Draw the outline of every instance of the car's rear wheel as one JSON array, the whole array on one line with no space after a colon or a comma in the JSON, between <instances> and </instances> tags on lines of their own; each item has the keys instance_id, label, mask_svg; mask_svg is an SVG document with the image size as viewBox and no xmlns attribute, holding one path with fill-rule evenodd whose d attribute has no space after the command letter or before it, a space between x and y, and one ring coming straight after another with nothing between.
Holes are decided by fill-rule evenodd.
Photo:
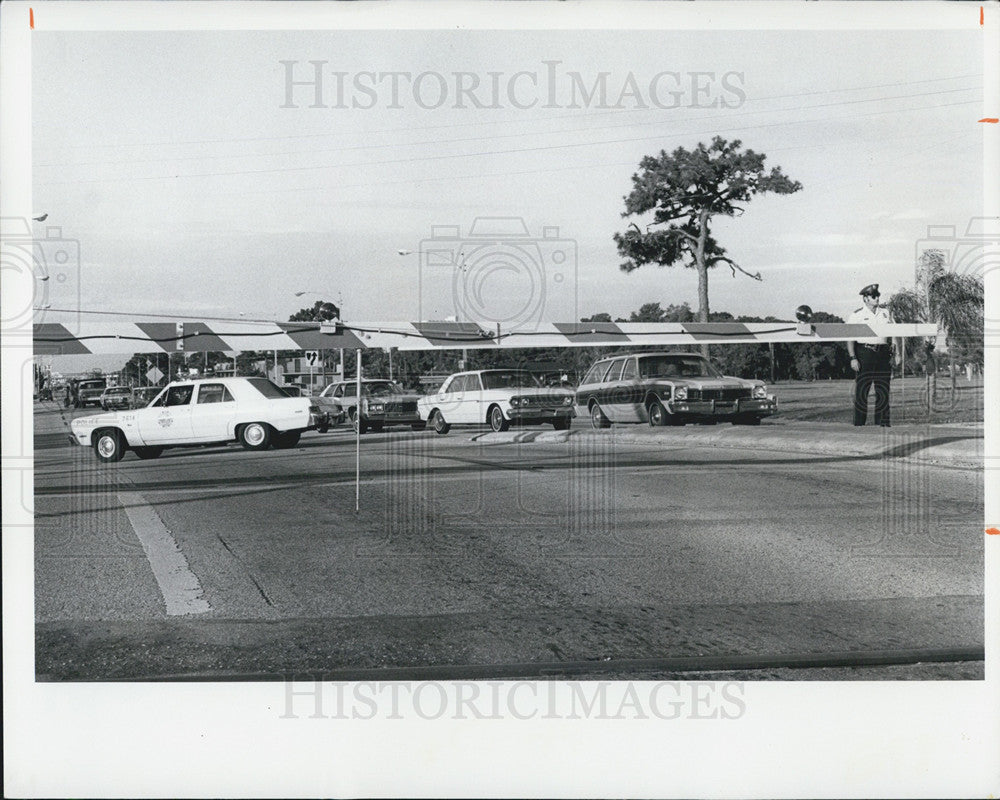
<instances>
[{"instance_id":1,"label":"car's rear wheel","mask_svg":"<svg viewBox=\"0 0 1000 800\"><path fill-rule=\"evenodd\" d=\"M272 435L270 426L265 423L259 422L252 422L241 427L238 437L241 445L245 449L253 451L258 451L265 450L270 446Z\"/></svg>"},{"instance_id":2,"label":"car's rear wheel","mask_svg":"<svg viewBox=\"0 0 1000 800\"><path fill-rule=\"evenodd\" d=\"M164 449L163 447L157 447L147 446L145 447L136 447L132 448L136 455L141 459L154 459L159 457L162 453Z\"/></svg>"},{"instance_id":3,"label":"car's rear wheel","mask_svg":"<svg viewBox=\"0 0 1000 800\"><path fill-rule=\"evenodd\" d=\"M299 443L301 431L287 431L289 432L276 433L272 440L272 446L276 449L289 449L294 447Z\"/></svg>"},{"instance_id":4,"label":"car's rear wheel","mask_svg":"<svg viewBox=\"0 0 1000 800\"><path fill-rule=\"evenodd\" d=\"M492 405L489 410L488 419L491 429L496 432L500 432L508 430L510 426L510 422L505 417L501 408L496 405Z\"/></svg>"},{"instance_id":5,"label":"car's rear wheel","mask_svg":"<svg viewBox=\"0 0 1000 800\"><path fill-rule=\"evenodd\" d=\"M361 434L365 434L368 430L369 426L367 422L362 418L359 419L356 409L351 409L349 413L352 426L355 431Z\"/></svg>"},{"instance_id":6,"label":"car's rear wheel","mask_svg":"<svg viewBox=\"0 0 1000 800\"><path fill-rule=\"evenodd\" d=\"M95 454L98 460L104 463L112 463L120 461L125 453L126 446L124 437L119 431L112 429L110 430L102 430L95 433L94 446Z\"/></svg>"},{"instance_id":7,"label":"car's rear wheel","mask_svg":"<svg viewBox=\"0 0 1000 800\"><path fill-rule=\"evenodd\" d=\"M451 430L451 425L447 423L442 413L438 409L433 413L432 420L432 425L435 432L442 435L446 434Z\"/></svg>"},{"instance_id":8,"label":"car's rear wheel","mask_svg":"<svg viewBox=\"0 0 1000 800\"><path fill-rule=\"evenodd\" d=\"M599 404L595 402L591 406L590 411L592 427L596 429L606 428L610 426L610 421L601 409Z\"/></svg>"}]
</instances>

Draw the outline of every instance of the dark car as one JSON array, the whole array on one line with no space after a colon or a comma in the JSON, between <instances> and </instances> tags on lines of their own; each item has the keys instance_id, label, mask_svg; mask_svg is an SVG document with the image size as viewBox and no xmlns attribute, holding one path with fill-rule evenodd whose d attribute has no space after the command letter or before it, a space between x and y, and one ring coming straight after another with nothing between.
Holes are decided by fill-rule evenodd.
<instances>
[{"instance_id":1,"label":"dark car","mask_svg":"<svg viewBox=\"0 0 1000 800\"><path fill-rule=\"evenodd\" d=\"M595 428L605 427L612 422L647 422L652 426L684 424L688 422L709 422L728 421L734 424L756 425L765 417L777 412L777 402L773 395L768 395L764 382L722 375L707 358L699 354L659 352L616 356L603 359L594 364L582 380L576 392L576 401L581 413L589 415Z\"/></svg>"},{"instance_id":2,"label":"dark car","mask_svg":"<svg viewBox=\"0 0 1000 800\"><path fill-rule=\"evenodd\" d=\"M87 380L81 380L77 385L76 395L74 404L77 409L89 405L100 406L102 396L107 387L107 381L104 379L89 379Z\"/></svg>"},{"instance_id":3,"label":"dark car","mask_svg":"<svg viewBox=\"0 0 1000 800\"><path fill-rule=\"evenodd\" d=\"M331 424L336 424L348 418L354 427L364 433L369 430L379 431L388 426L397 425L409 425L417 431L426 427L417 410L417 402L421 395L407 392L396 382L383 379L362 379L361 415L357 415L357 381L340 381L328 385L314 400L321 410L327 412Z\"/></svg>"}]
</instances>

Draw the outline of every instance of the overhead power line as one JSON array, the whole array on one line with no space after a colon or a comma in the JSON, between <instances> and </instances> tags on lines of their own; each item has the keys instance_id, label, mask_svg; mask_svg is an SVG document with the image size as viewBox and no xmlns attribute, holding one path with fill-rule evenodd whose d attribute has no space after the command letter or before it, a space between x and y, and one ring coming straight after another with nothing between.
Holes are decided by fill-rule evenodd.
<instances>
[{"instance_id":1,"label":"overhead power line","mask_svg":"<svg viewBox=\"0 0 1000 800\"><path fill-rule=\"evenodd\" d=\"M409 157L369 162L361 162L258 169L147 176L131 176L116 178L98 178L52 181L39 181L39 185L57 185L93 183L131 182L185 178L220 177L307 172L325 169L339 169L368 168L398 164L526 153L564 150L647 141L654 139L664 139L671 135L696 135L737 132L794 125L822 123L835 120L840 121L889 114L897 114L979 104L978 99L953 103L900 109L888 109L860 114L823 119L799 119L702 131L676 132L661 132L647 136L569 143L467 153L455 153Z\"/></svg>"},{"instance_id":2,"label":"overhead power line","mask_svg":"<svg viewBox=\"0 0 1000 800\"><path fill-rule=\"evenodd\" d=\"M259 137L236 137L120 143L69 144L58 146L62 149L104 149L125 147L178 146L193 144L215 144L222 143L280 141L321 138L345 135L341 132L322 132L322 133ZM360 131L359 135L368 136L380 134L405 133L420 130L436 130L500 125L510 123L548 123L555 119L572 119L642 112L650 109L615 109L610 110L548 116L537 119L527 119L523 114L508 120L493 120L482 122L451 123L438 125L416 126ZM963 75L876 84L861 86L808 91L754 98L748 98L747 102L760 102L772 100L907 86L913 86L974 78L982 80L982 72Z\"/></svg>"},{"instance_id":3,"label":"overhead power line","mask_svg":"<svg viewBox=\"0 0 1000 800\"><path fill-rule=\"evenodd\" d=\"M584 128L565 128L534 133L502 133L451 139L436 139L411 142L395 142L264 153L252 153L144 158L140 159L117 159L105 161L39 163L36 168L54 168L130 164L172 163L190 161L216 161L226 159L266 158L386 149L398 149L428 145L435 146L543 135L543 136L588 133L595 131L664 125L664 120L642 122L627 122ZM976 90L982 87L964 87L939 91L839 101L782 109L764 109L741 111L725 114L726 120L754 115L806 111L816 109L935 96ZM684 124L718 118L718 114L698 116L680 121Z\"/></svg>"}]
</instances>

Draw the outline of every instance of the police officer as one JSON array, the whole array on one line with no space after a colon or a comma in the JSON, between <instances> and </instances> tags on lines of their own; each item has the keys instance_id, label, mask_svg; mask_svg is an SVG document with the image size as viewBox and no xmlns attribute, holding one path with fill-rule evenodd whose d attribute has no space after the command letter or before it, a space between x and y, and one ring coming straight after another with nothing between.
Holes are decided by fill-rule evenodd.
<instances>
[{"instance_id":1,"label":"police officer","mask_svg":"<svg viewBox=\"0 0 1000 800\"><path fill-rule=\"evenodd\" d=\"M893 348L887 338L870 337L848 342L848 349L851 359L851 367L856 373L853 424L860 427L866 424L868 400L871 387L875 387L874 424L885 427L890 427L890 387L892 352ZM850 324L885 324L893 321L885 307L879 305L880 294L878 284L870 284L860 291L864 305L853 312L846 321ZM901 361L900 349L896 350L896 360L897 367Z\"/></svg>"}]
</instances>

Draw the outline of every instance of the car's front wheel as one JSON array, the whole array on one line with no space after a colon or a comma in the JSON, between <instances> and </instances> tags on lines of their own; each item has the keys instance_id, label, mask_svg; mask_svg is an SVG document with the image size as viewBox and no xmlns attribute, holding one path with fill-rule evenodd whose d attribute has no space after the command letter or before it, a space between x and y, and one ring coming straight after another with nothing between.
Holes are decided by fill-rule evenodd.
<instances>
[{"instance_id":1,"label":"car's front wheel","mask_svg":"<svg viewBox=\"0 0 1000 800\"><path fill-rule=\"evenodd\" d=\"M592 404L590 411L592 427L596 429L606 428L610 426L610 421L603 412L598 403L596 402Z\"/></svg>"},{"instance_id":2,"label":"car's front wheel","mask_svg":"<svg viewBox=\"0 0 1000 800\"><path fill-rule=\"evenodd\" d=\"M447 423L442 413L438 410L433 413L432 420L432 425L435 432L441 435L447 434L451 430L451 425Z\"/></svg>"},{"instance_id":3,"label":"car's front wheel","mask_svg":"<svg viewBox=\"0 0 1000 800\"><path fill-rule=\"evenodd\" d=\"M508 430L510 426L510 422L505 417L502 410L499 406L494 405L490 409L488 419L491 429L496 432L500 432Z\"/></svg>"},{"instance_id":4,"label":"car's front wheel","mask_svg":"<svg viewBox=\"0 0 1000 800\"><path fill-rule=\"evenodd\" d=\"M365 434L368 430L369 427L367 422L362 418L359 419L356 409L352 409L349 413L351 424L355 432L359 432L361 434Z\"/></svg>"},{"instance_id":5,"label":"car's front wheel","mask_svg":"<svg viewBox=\"0 0 1000 800\"><path fill-rule=\"evenodd\" d=\"M165 448L161 447L146 446L144 447L136 447L132 448L136 455L141 459L154 459L159 457Z\"/></svg>"},{"instance_id":6,"label":"car's front wheel","mask_svg":"<svg viewBox=\"0 0 1000 800\"><path fill-rule=\"evenodd\" d=\"M112 463L120 461L125 454L126 444L123 436L118 430L103 430L95 433L94 446L95 454L98 460L104 463Z\"/></svg>"},{"instance_id":7,"label":"car's front wheel","mask_svg":"<svg viewBox=\"0 0 1000 800\"><path fill-rule=\"evenodd\" d=\"M653 400L648 407L649 426L658 427L668 425L668 413L662 404L659 400Z\"/></svg>"},{"instance_id":8,"label":"car's front wheel","mask_svg":"<svg viewBox=\"0 0 1000 800\"><path fill-rule=\"evenodd\" d=\"M271 427L265 423L259 422L253 422L243 426L240 430L238 438L243 448L248 450L255 451L265 450L270 446L271 440Z\"/></svg>"}]
</instances>

